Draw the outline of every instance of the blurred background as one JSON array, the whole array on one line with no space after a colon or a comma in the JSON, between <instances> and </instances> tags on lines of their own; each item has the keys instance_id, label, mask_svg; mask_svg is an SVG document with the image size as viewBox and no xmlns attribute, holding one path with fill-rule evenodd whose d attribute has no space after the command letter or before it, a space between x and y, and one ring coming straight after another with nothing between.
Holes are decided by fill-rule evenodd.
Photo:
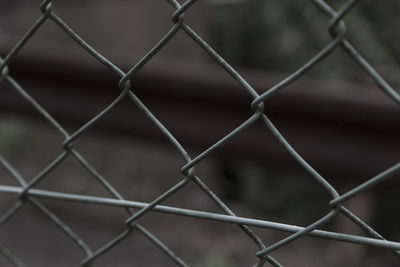
<instances>
[{"instance_id":1,"label":"blurred background","mask_svg":"<svg viewBox=\"0 0 400 267\"><path fill-rule=\"evenodd\" d=\"M288 87L274 94L265 104L266 113L296 150L342 194L400 161L400 109L344 51L339 48L306 75ZM198 2L185 13L185 21L224 58L260 93L265 91L297 69L329 43L328 18L309 1L209 0ZM214 60L183 32L179 33L132 78L133 91L181 143L193 158L219 140L251 116L251 97ZM196 166L198 174L215 193L240 216L306 226L329 212L329 195L297 163L262 123L257 122ZM10 63L10 75L71 134L101 111L119 95L118 76L99 63L49 19L39 29ZM129 101L124 101L75 141L73 146L128 200L150 202L183 178L179 170L186 162L164 136L139 109ZM68 1L58 0L53 3L54 12L96 50L126 72L134 65L172 28L171 16L174 11L167 1L151 0L102 0ZM237 226L149 212L139 221L192 266L252 266L258 249ZM0 153L29 181L62 152L63 136L42 117L6 80L0 83ZM400 85L400 32L400 2L388 0L384 4L374 1L361 1L346 17L348 39L395 89ZM28 204L0 229L0 242L29 266L78 266L84 255L65 235L34 207ZM386 250L305 237L271 254L286 266L398 266L398 258ZM123 230L126 214L123 209L45 200L45 204L96 250ZM398 175L347 202L346 206L389 240L400 240L398 194L399 179ZM0 55L3 59L22 36L40 16L40 1L17 0L9 1L1 0L0 5ZM136 232L96 261L94 266L175 266L173 262L145 238ZM68 159L48 175L36 188L65 192L111 197L73 157ZM196 186L189 184L163 204L205 211L220 212L217 206ZM367 235L344 217L339 216L326 226L325 230L362 235ZM255 229L267 245L284 238L287 234L265 229ZM0 195L0 213L4 213L17 200L15 196ZM0 184L17 185L10 174L0 168ZM326 1L337 9L347 1ZM0 266L11 266L4 258L0 257Z\"/></svg>"}]
</instances>

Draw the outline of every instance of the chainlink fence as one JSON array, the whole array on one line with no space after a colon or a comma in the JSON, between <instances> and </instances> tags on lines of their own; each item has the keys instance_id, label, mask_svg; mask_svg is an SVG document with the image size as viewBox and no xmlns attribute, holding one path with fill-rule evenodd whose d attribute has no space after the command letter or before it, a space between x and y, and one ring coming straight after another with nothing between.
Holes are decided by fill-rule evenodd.
<instances>
[{"instance_id":1,"label":"chainlink fence","mask_svg":"<svg viewBox=\"0 0 400 267\"><path fill-rule=\"evenodd\" d=\"M18 182L19 187L0 185L0 193L17 195L17 200L0 218L1 227L20 210L26 203L30 203L51 220L81 249L85 256L77 265L90 266L100 257L114 247L118 248L119 243L134 231L138 232L149 240L179 266L189 266L185 262L153 234L139 223L139 219L150 212L160 212L178 216L186 216L237 225L259 248L254 254L253 266L282 266L277 259L270 256L271 253L306 235L320 238L383 248L391 250L396 256L400 257L400 242L388 241L350 210L345 207L345 202L368 189L400 172L400 162L394 165L343 194L339 194L335 188L309 164L302 157L288 142L264 112L264 106L268 104L268 98L276 92L283 89L300 78L326 58L336 49L342 49L372 78L378 88L386 93L389 98L400 105L400 96L374 69L357 50L346 37L346 26L343 20L356 6L359 1L355 0L348 1L338 10L333 9L329 4L321 0L311 0L309 4L313 4L330 19L327 28L331 41L313 57L296 71L274 86L259 94L251 87L251 81L247 81L227 62L210 47L184 20L184 13L195 4L196 0L188 0L181 4L174 0L166 0L172 7L171 15L172 25L168 33L143 57L126 73L85 42L72 28L57 15L55 1L45 0L40 6L41 14L38 19L19 41L1 61L0 72L0 82L8 83L44 117L63 137L62 152L46 167L40 171L38 175L30 179L24 177L0 154L0 162L4 169ZM249 106L253 112L251 116L234 130L198 155L192 157L168 129L141 101L130 88L135 82L134 75L166 45L180 31L188 36L226 71L230 74L253 99ZM330 197L330 212L306 227L301 227L280 223L237 216L207 185L196 173L195 169L198 164L225 143L258 121L262 122L293 157L310 175ZM45 23L55 23L69 36L99 62L120 76L119 86L120 94L112 103L75 132L69 134L10 74L8 65L36 32ZM179 182L149 203L138 202L124 199L118 191L74 147L74 142L87 130L97 123L123 100L127 100L138 107L148 119L152 121L187 162L181 169L176 171L184 176ZM124 230L101 247L95 250L87 245L86 241L42 203L42 199L49 199L111 206L120 209L125 209L128 215L124 223ZM67 157L74 157L110 194L109 198L34 189L37 185L47 178L49 173L58 167ZM162 205L164 201L180 190L184 190L189 183L195 184L212 200L218 205L223 213L205 212ZM367 233L369 237L319 230L320 227L329 222L339 214L344 215ZM253 227L271 229L290 233L287 237L275 243L259 238L252 229ZM18 253L10 251L5 244L0 244L0 252L13 266L29 266L29 262L24 264L18 257Z\"/></svg>"}]
</instances>

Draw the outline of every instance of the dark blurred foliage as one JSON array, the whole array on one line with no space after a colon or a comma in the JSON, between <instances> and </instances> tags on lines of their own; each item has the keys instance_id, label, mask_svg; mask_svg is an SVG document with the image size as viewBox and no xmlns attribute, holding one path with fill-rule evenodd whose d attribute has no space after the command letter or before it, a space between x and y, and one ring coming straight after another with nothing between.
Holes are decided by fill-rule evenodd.
<instances>
[{"instance_id":1,"label":"dark blurred foliage","mask_svg":"<svg viewBox=\"0 0 400 267\"><path fill-rule=\"evenodd\" d=\"M293 72L329 43L330 39L327 28L330 18L324 14L310 1L289 0L285 1L275 0L266 1L262 0L230 1L210 1L209 15L211 20L210 29L214 43L220 53L231 62L236 65L259 68L288 73ZM347 38L388 81L395 85L400 83L398 76L400 55L399 43L400 39L400 33L398 29L400 25L400 19L398 15L400 11L400 2L395 0L382 1L360 1L348 14L344 20L347 25ZM361 69L339 48L330 56L316 67L311 73L314 76L330 79L339 79L360 82L368 79ZM337 10L347 1L341 0L325 1Z\"/></svg>"},{"instance_id":2,"label":"dark blurred foliage","mask_svg":"<svg viewBox=\"0 0 400 267\"><path fill-rule=\"evenodd\" d=\"M210 0L209 16L210 20L210 31L214 47L226 60L236 66L255 68L284 73L291 73L295 71L325 47L331 40L327 29L330 18L320 11L311 1L287 0ZM304 223L315 219L326 211L326 193L312 183L307 175L293 171L273 168L273 166L259 166L233 163L228 167L226 193L228 199L246 203L255 210L281 218L286 215L289 222ZM347 29L346 37L374 68L395 88L400 87L400 79L398 75L400 68L400 16L400 0L372 1L360 1L344 18ZM348 81L365 84L373 84L369 77L339 46L333 53L321 62L308 74L312 77L346 82ZM380 233L397 241L399 234L398 227L400 220L397 211L398 193L383 188L379 190L371 190L368 196L374 203L371 223ZM325 1L337 10L348 1L340 0ZM381 256L382 265L391 266L388 262L384 263ZM341 193L349 189L338 188Z\"/></svg>"}]
</instances>

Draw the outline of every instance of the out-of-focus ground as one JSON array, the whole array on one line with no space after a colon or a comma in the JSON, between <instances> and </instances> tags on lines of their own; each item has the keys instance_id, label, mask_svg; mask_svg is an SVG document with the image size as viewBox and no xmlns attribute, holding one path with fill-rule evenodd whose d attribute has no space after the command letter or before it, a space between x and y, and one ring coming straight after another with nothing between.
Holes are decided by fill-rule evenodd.
<instances>
[{"instance_id":1,"label":"out-of-focus ground","mask_svg":"<svg viewBox=\"0 0 400 267\"><path fill-rule=\"evenodd\" d=\"M148 202L166 190L182 178L177 171L184 162L174 149L141 141L90 131L73 145L126 199ZM148 213L139 221L192 266L250 266L254 261L257 248L237 226L157 213ZM307 198L324 197L317 187L308 189L296 183L296 179L304 179L300 176L288 178L278 173L264 176L257 165L245 164L240 168L243 181L241 196L235 200L223 199L240 216L297 224L310 222L323 214L326 208L315 199L309 204ZM29 266L76 266L85 255L54 224L32 205L27 204L7 224L0 228L1 243L22 259ZM60 151L60 136L46 125L24 120L17 117L3 115L0 125L0 135L9 137L0 146L3 155L29 180L50 162ZM273 253L285 266L395 266L395 257L388 252L378 249L372 249L361 246L305 237ZM122 231L127 214L120 208L46 200L42 201L84 239L92 249L96 249ZM142 236L135 232L95 262L95 266L176 266L173 262ZM54 170L35 188L98 196L109 196L94 178L71 157ZM205 211L219 212L218 208L193 184L189 184L163 204ZM212 158L199 166L197 174L219 195L224 196L224 186L229 186L216 160ZM363 218L371 221L374 215L367 194L347 206ZM325 229L363 234L344 218L338 218ZM272 230L256 229L267 245L287 235ZM2 195L0 208L3 213L15 201L15 197ZM16 185L11 176L1 170L1 184ZM260 181L274 189L256 187ZM10 266L1 258L2 266ZM289 196L290 192L302 196ZM273 182L280 178L283 182Z\"/></svg>"},{"instance_id":2,"label":"out-of-focus ground","mask_svg":"<svg viewBox=\"0 0 400 267\"><path fill-rule=\"evenodd\" d=\"M325 28L329 21L314 8L297 1L268 1L259 7L254 0L244 7L240 5L241 1L231 1L233 5L222 5L223 1L199 1L185 15L185 20L229 61L237 65L283 72L292 72L330 40ZM227 160L213 154L197 167L198 174L215 193L220 196L237 215L297 225L307 225L329 212L328 194L300 169L283 168L267 162L245 159ZM125 61L135 63L172 27L171 16L173 9L164 1L104 1L83 1L78 5L69 1L54 1L54 10L81 36L112 61L116 62L123 57ZM153 141L120 134L110 129L106 131L91 129L74 143L74 147L128 200L149 202L182 179L180 168L186 163L173 147ZM237 226L157 213L148 213L139 222L152 232L191 266L200 267L250 266L255 263L258 248ZM9 249L29 266L38 267L57 266L78 266L84 255L73 242L39 211L29 203L0 229L0 245ZM29 181L62 152L63 137L42 120L34 120L2 110L0 117L0 153ZM386 250L305 237L271 254L286 266L398 266L398 259ZM92 249L96 250L122 231L127 214L123 209L49 200L42 201L84 239ZM387 27L366 27L383 12L381 7L372 10L365 2L353 15L353 38L363 51L394 84L399 83L394 46L387 47L384 35L396 40ZM400 240L397 186L377 187L349 201L346 206L391 240ZM176 266L173 262L141 235L135 232L96 261L94 266ZM53 23L46 23L18 54L27 56L34 51L35 58L59 58L68 62L88 55ZM75 159L70 157L35 187L37 188L88 195L110 196ZM39 16L39 1L15 1L1 2L0 49L6 53ZM332 81L350 80L358 83L363 90L358 91L386 102L386 96L379 91L371 90L372 82L343 52L338 51L311 74ZM213 62L208 55L181 32L154 60L205 63ZM205 211L219 212L218 208L194 184L190 184L162 204ZM346 219L340 216L323 229L362 235L366 235ZM288 235L265 229L255 229L267 246ZM329 177L342 193L356 185L342 177ZM0 215L18 199L14 196L0 195ZM0 185L16 185L11 176L0 168ZM383 155L384 151L374 149L365 155L370 157ZM61 122L71 133L77 126ZM254 21L247 17L245 10L254 11ZM394 1L389 1L392 7L387 17L393 19ZM11 266L6 260L0 256L0 266ZM91 65L81 65L80 73L88 69ZM190 152L197 156L199 150L189 147ZM41 67L41 60L28 63ZM298 18L299 23L294 24L288 17ZM89 110L89 114L95 114L97 110ZM302 129L304 136L309 129ZM88 79L97 79L89 74ZM66 106L73 103L59 103ZM337 144L331 143L332 150Z\"/></svg>"}]
</instances>

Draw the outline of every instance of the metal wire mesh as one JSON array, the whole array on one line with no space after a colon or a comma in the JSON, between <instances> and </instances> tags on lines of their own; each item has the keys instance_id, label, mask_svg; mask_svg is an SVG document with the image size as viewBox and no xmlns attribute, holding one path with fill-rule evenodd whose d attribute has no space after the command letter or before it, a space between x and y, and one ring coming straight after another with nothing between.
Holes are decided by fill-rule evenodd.
<instances>
[{"instance_id":1,"label":"metal wire mesh","mask_svg":"<svg viewBox=\"0 0 400 267\"><path fill-rule=\"evenodd\" d=\"M55 5L52 0L44 0L40 7L41 14L38 19L6 56L1 60L0 73L0 82L8 83L44 117L63 137L62 152L46 167L31 179L26 179L0 154L0 163L9 174L19 183L19 187L0 185L0 193L5 194L13 194L18 196L18 200L0 217L0 227L15 215L26 203L30 203L56 224L83 252L85 256L80 265L89 266L113 247L118 247L119 243L135 230L142 234L179 266L188 266L185 262L154 235L138 223L140 218L153 211L168 213L177 216L187 216L238 225L258 247L260 251L254 251L255 266L263 266L267 264L274 266L281 266L278 260L271 257L270 253L306 235L343 242L353 243L384 248L392 251L396 256L400 256L400 242L388 241L351 211L345 207L345 202L368 189L400 172L400 162L394 165L345 193L340 195L334 187L309 164L301 156L288 142L264 112L264 105L268 105L267 99L277 91L284 89L320 63L336 49L343 49L373 80L378 88L382 89L395 103L400 104L400 96L374 69L350 42L346 38L346 27L343 18L358 4L357 0L349 0L337 11L323 0L310 0L329 20L327 29L332 39L326 46L300 68L276 85L260 94L227 62L206 43L184 20L184 12L192 7L196 0L188 0L181 4L174 0L166 0L172 7L172 25L168 33L143 57L126 73L85 42L70 26L59 17L53 8ZM188 36L226 71L254 99L250 105L253 113L248 119L227 135L195 157L191 157L186 150L167 128L152 113L131 90L131 84L135 83L134 75L166 45L180 31ZM236 216L218 196L212 192L195 171L197 165L222 145L257 121L261 121L294 158L299 163L332 199L327 204L331 207L329 213L306 227L301 227L285 224ZM43 24L53 22L99 62L120 76L119 87L121 91L117 98L107 107L76 131L70 134L33 98L21 86L9 73L9 64ZM179 182L149 203L137 202L124 199L120 194L74 147L73 142L99 121L125 98L138 107L148 119L152 121L187 162L180 170L183 176ZM87 244L84 239L73 231L69 226L42 203L40 199L49 199L112 206L125 209L128 214L123 231L94 252ZM109 198L65 193L35 189L38 184L48 177L49 173L60 165L67 157L74 157L110 194ZM205 212L160 205L168 198L179 190L183 190L190 183L195 184L211 199L219 206L223 214ZM323 225L330 221L339 214L344 215L365 231L369 237L317 230ZM253 231L251 227L267 228L292 233L285 238L272 244L267 239L265 244ZM0 246L0 253L14 266L25 266L17 256L5 247Z\"/></svg>"}]
</instances>

